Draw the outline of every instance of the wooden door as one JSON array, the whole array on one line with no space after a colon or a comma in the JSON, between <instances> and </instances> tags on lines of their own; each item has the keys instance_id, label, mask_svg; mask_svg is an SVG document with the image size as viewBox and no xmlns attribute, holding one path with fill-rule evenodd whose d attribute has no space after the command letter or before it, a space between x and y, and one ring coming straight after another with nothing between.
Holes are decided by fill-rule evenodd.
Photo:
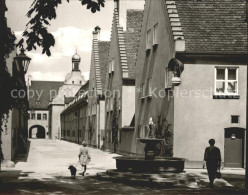
<instances>
[{"instance_id":1,"label":"wooden door","mask_svg":"<svg viewBox=\"0 0 248 195\"><path fill-rule=\"evenodd\" d=\"M241 129L230 128L225 130L225 138L224 157L224 166L226 167L241 168L243 167L244 151L244 131Z\"/></svg>"}]
</instances>

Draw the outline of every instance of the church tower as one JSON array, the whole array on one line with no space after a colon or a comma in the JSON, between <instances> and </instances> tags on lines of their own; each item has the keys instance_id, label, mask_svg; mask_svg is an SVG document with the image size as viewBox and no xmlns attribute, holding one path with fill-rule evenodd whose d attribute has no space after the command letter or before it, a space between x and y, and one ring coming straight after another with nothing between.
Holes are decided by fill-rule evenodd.
<instances>
[{"instance_id":1,"label":"church tower","mask_svg":"<svg viewBox=\"0 0 248 195\"><path fill-rule=\"evenodd\" d=\"M77 54L77 50L76 53L72 58L72 71L81 71L79 69L79 65L81 61L81 57Z\"/></svg>"}]
</instances>

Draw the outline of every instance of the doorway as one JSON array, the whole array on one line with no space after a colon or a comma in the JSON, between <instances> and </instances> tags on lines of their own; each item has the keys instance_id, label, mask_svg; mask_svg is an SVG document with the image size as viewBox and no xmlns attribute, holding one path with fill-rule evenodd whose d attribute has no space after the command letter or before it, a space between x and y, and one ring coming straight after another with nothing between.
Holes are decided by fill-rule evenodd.
<instances>
[{"instance_id":1,"label":"doorway","mask_svg":"<svg viewBox=\"0 0 248 195\"><path fill-rule=\"evenodd\" d=\"M225 131L224 159L224 165L225 167L242 168L244 167L244 129L242 128L226 128Z\"/></svg>"}]
</instances>

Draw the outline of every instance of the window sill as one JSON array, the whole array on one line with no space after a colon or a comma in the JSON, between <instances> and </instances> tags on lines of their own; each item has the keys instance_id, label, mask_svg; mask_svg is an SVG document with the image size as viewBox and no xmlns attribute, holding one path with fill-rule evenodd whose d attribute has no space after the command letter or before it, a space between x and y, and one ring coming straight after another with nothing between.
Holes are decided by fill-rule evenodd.
<instances>
[{"instance_id":1,"label":"window sill","mask_svg":"<svg viewBox=\"0 0 248 195\"><path fill-rule=\"evenodd\" d=\"M151 50L151 48L147 48L146 51L146 53L148 56Z\"/></svg>"},{"instance_id":2,"label":"window sill","mask_svg":"<svg viewBox=\"0 0 248 195\"><path fill-rule=\"evenodd\" d=\"M173 89L172 88L172 86L167 86L163 89L166 91Z\"/></svg>"},{"instance_id":3,"label":"window sill","mask_svg":"<svg viewBox=\"0 0 248 195\"><path fill-rule=\"evenodd\" d=\"M213 95L213 99L240 99L240 95L226 95L222 94L224 95Z\"/></svg>"},{"instance_id":4,"label":"window sill","mask_svg":"<svg viewBox=\"0 0 248 195\"><path fill-rule=\"evenodd\" d=\"M151 99L152 97L152 95L147 95L149 96L143 96L139 99L143 100L146 99Z\"/></svg>"},{"instance_id":5,"label":"window sill","mask_svg":"<svg viewBox=\"0 0 248 195\"><path fill-rule=\"evenodd\" d=\"M154 43L152 47L155 48L158 46L158 43Z\"/></svg>"}]
</instances>

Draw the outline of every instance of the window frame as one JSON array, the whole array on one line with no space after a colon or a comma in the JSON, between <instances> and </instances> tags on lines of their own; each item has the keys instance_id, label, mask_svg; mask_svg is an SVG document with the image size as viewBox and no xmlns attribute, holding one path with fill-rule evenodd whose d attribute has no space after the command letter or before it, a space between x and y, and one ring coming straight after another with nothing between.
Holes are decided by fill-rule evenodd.
<instances>
[{"instance_id":1,"label":"window frame","mask_svg":"<svg viewBox=\"0 0 248 195\"><path fill-rule=\"evenodd\" d=\"M142 83L142 97L145 97L146 96L146 92L145 83Z\"/></svg>"},{"instance_id":2,"label":"window frame","mask_svg":"<svg viewBox=\"0 0 248 195\"><path fill-rule=\"evenodd\" d=\"M231 124L240 124L240 115L231 115ZM232 117L237 117L237 122L233 122L233 120L234 118Z\"/></svg>"},{"instance_id":3,"label":"window frame","mask_svg":"<svg viewBox=\"0 0 248 195\"><path fill-rule=\"evenodd\" d=\"M172 70L171 72L167 66L165 69L165 88L171 88L172 86L172 81L171 81L173 77L173 72Z\"/></svg>"},{"instance_id":4,"label":"window frame","mask_svg":"<svg viewBox=\"0 0 248 195\"><path fill-rule=\"evenodd\" d=\"M41 113L37 113L37 120L42 120L42 118L41 115L42 117ZM39 118L39 116L40 116L40 117Z\"/></svg>"},{"instance_id":5,"label":"window frame","mask_svg":"<svg viewBox=\"0 0 248 195\"><path fill-rule=\"evenodd\" d=\"M148 78L147 82L148 84L148 96L151 96L152 86L152 77Z\"/></svg>"},{"instance_id":6,"label":"window frame","mask_svg":"<svg viewBox=\"0 0 248 195\"><path fill-rule=\"evenodd\" d=\"M153 28L153 39L152 37L153 41L153 46L159 45L158 44L158 23L156 23Z\"/></svg>"},{"instance_id":7,"label":"window frame","mask_svg":"<svg viewBox=\"0 0 248 195\"><path fill-rule=\"evenodd\" d=\"M147 30L146 35L146 50L150 50L153 44L153 34L152 29L148 29L150 30Z\"/></svg>"},{"instance_id":8,"label":"window frame","mask_svg":"<svg viewBox=\"0 0 248 195\"><path fill-rule=\"evenodd\" d=\"M42 114L42 120L47 120L47 114L45 113ZM44 117L44 116L46 116ZM45 119L44 118L45 118Z\"/></svg>"},{"instance_id":9,"label":"window frame","mask_svg":"<svg viewBox=\"0 0 248 195\"><path fill-rule=\"evenodd\" d=\"M219 95L219 96L223 95L230 96L230 95L235 96L239 95L239 82L238 78L239 72L239 67L226 67L226 66L224 67L216 66L215 69L214 87L214 95ZM228 92L228 82L234 82L236 81L237 83L236 91L237 92L233 93ZM236 80L228 80L228 70L230 69L235 69L236 71ZM217 70L220 69L224 69L225 71L225 76L224 80L217 80ZM217 92L217 82L223 82L225 83L224 92L225 93L221 93Z\"/></svg>"}]
</instances>

